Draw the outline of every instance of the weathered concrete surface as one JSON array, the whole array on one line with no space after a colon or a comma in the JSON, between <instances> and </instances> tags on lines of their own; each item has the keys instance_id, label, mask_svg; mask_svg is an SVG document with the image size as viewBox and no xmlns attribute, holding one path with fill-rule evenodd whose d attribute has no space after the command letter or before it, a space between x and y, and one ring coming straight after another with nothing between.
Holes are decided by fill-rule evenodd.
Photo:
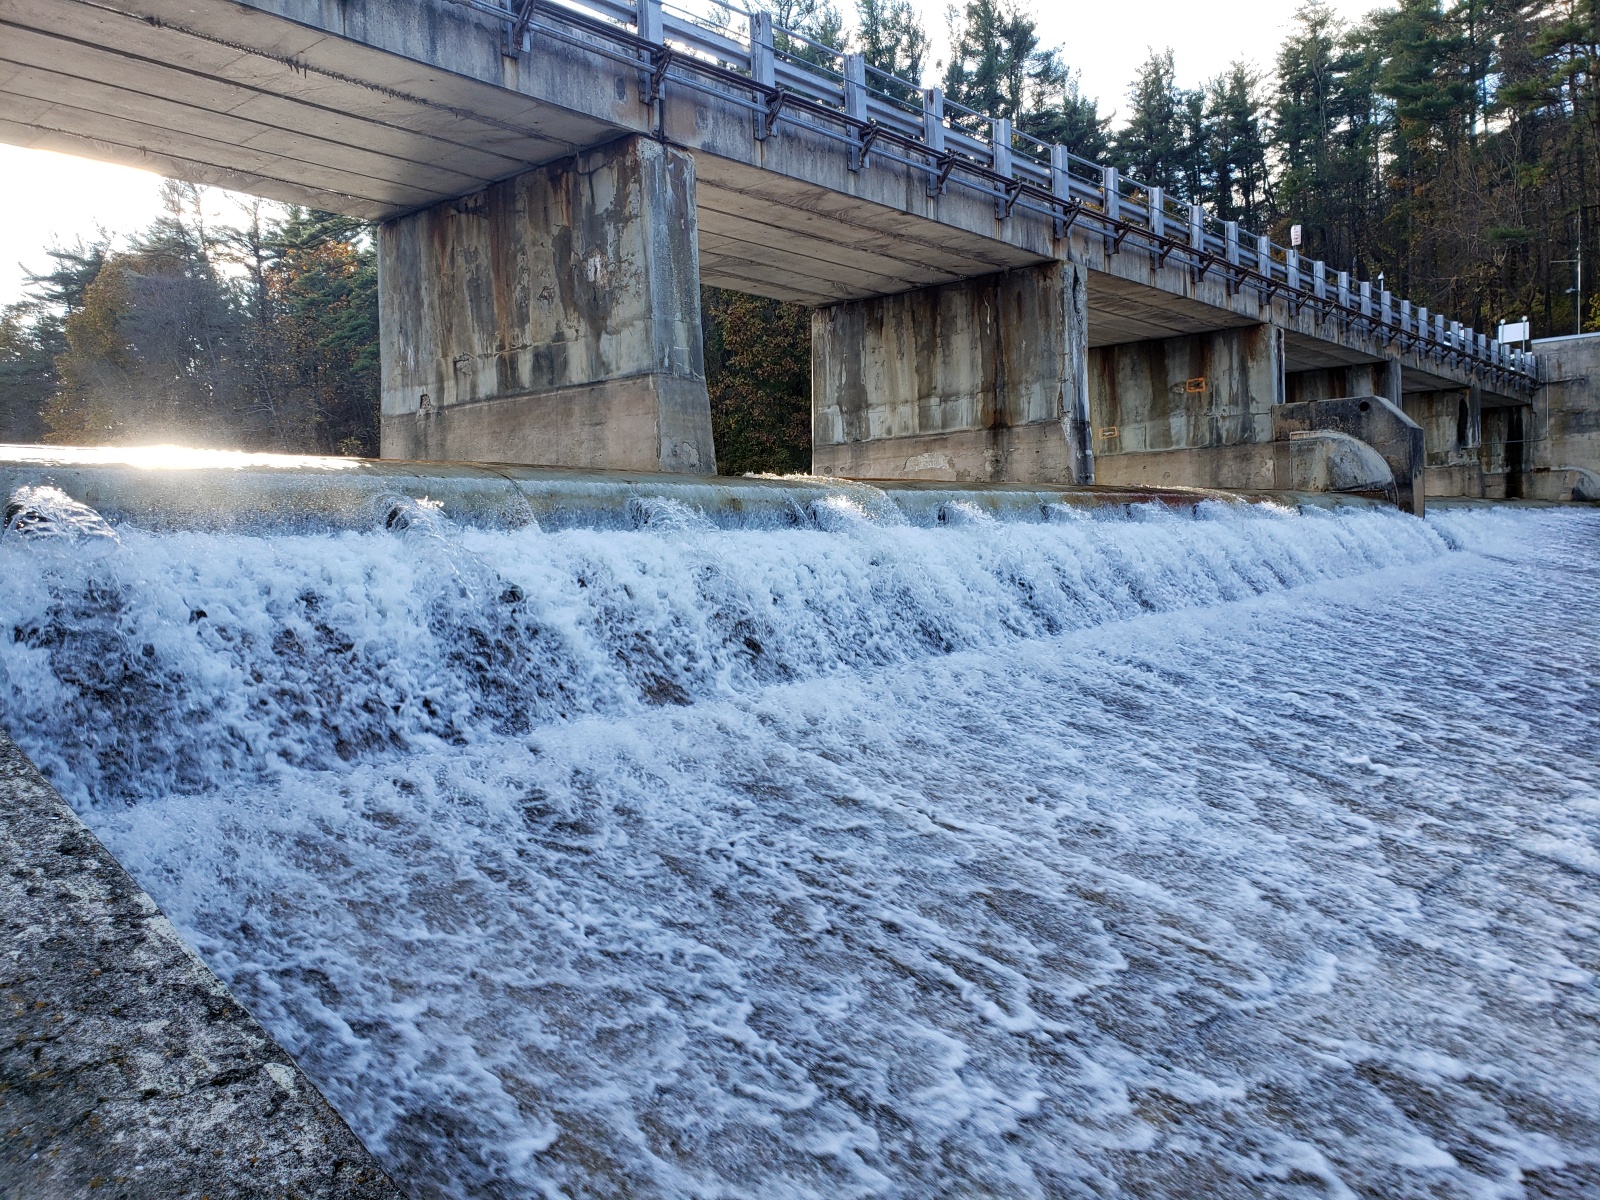
<instances>
[{"instance_id":1,"label":"weathered concrete surface","mask_svg":"<svg viewBox=\"0 0 1600 1200\"><path fill-rule=\"evenodd\" d=\"M867 484L840 478L805 477L773 478L584 471L474 463L433 463L199 452L175 464L137 449L0 446L0 501L23 488L54 487L109 520L153 531L189 530L234 533L362 531L399 527L417 513L417 500L445 519L476 527L630 529L648 525L660 508L649 501L673 500L726 528L787 528L812 523L843 496L868 513L891 511L915 524L938 524L943 506L955 503L1018 520L1041 519L1058 506L1088 509L1151 502L1183 507L1206 500L1233 501L1263 499L1230 492L1049 484L989 484L973 487L937 481L891 480ZM1310 491L1290 502L1327 507L1345 501Z\"/></svg>"},{"instance_id":2,"label":"weathered concrete surface","mask_svg":"<svg viewBox=\"0 0 1600 1200\"><path fill-rule=\"evenodd\" d=\"M1530 450L1531 470L1525 493L1531 498L1551 500L1600 500L1600 332L1572 337L1545 339L1535 343L1535 350L1547 356L1548 381L1536 395Z\"/></svg>"},{"instance_id":3,"label":"weathered concrete surface","mask_svg":"<svg viewBox=\"0 0 1600 1200\"><path fill-rule=\"evenodd\" d=\"M1381 396L1397 407L1403 404L1403 370L1398 360L1392 359L1377 363L1366 363L1301 371L1288 371L1285 381L1285 398L1287 402L1318 401L1353 396Z\"/></svg>"},{"instance_id":4,"label":"weathered concrete surface","mask_svg":"<svg viewBox=\"0 0 1600 1200\"><path fill-rule=\"evenodd\" d=\"M1396 494L1394 477L1381 454L1363 442L1332 430L1289 433L1279 441L1116 455L1097 461L1098 482L1102 485L1216 489L1261 492L1355 494L1394 503Z\"/></svg>"},{"instance_id":5,"label":"weathered concrete surface","mask_svg":"<svg viewBox=\"0 0 1600 1200\"><path fill-rule=\"evenodd\" d=\"M491 461L590 468L715 473L700 317L694 166L688 155L646 138L628 137L380 227L379 231L383 457Z\"/></svg>"},{"instance_id":6,"label":"weathered concrete surface","mask_svg":"<svg viewBox=\"0 0 1600 1200\"><path fill-rule=\"evenodd\" d=\"M1087 438L1087 391L1085 375L1085 279L1072 264L1056 263L868 301L853 302L816 310L812 322L813 458L815 473L863 478L922 478L960 481L1085 482L1092 478Z\"/></svg>"},{"instance_id":7,"label":"weathered concrete surface","mask_svg":"<svg viewBox=\"0 0 1600 1200\"><path fill-rule=\"evenodd\" d=\"M1392 476L1399 507L1420 517L1424 515L1426 454L1423 429L1392 402L1376 395L1358 396L1291 402L1278 407L1272 414L1275 438L1291 437L1303 431L1329 431L1344 434L1372 448L1383 458Z\"/></svg>"},{"instance_id":8,"label":"weathered concrete surface","mask_svg":"<svg viewBox=\"0 0 1600 1200\"><path fill-rule=\"evenodd\" d=\"M1266 324L1166 339L1095 348L1089 351L1090 410L1094 428L1094 449L1098 468L1104 470L1107 459L1120 455L1272 442L1272 408L1283 400L1282 333Z\"/></svg>"},{"instance_id":9,"label":"weathered concrete surface","mask_svg":"<svg viewBox=\"0 0 1600 1200\"><path fill-rule=\"evenodd\" d=\"M5 735L0 731L0 919L5 933L0 975L5 1037L0 1042L0 1195L18 1200L87 1196L157 1200L180 1197L398 1200L399 1193L310 1082L182 942L176 931Z\"/></svg>"}]
</instances>

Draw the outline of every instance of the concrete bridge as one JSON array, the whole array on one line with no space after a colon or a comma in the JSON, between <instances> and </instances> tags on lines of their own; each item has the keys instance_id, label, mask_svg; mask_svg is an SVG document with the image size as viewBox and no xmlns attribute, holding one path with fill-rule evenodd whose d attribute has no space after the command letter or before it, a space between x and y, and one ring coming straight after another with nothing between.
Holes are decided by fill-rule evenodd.
<instances>
[{"instance_id":1,"label":"concrete bridge","mask_svg":"<svg viewBox=\"0 0 1600 1200\"><path fill-rule=\"evenodd\" d=\"M698 311L701 282L812 306L814 455L818 472L882 478L1287 487L1312 438L1328 442L1328 487L1372 484L1333 441L1351 435L1379 450L1401 502L1420 512L1423 467L1476 453L1486 430L1513 430L1538 391L1540 361L1128 179L773 25L769 17L704 4L699 17L647 0L147 0L0 0L0 138L380 221L384 456L698 472L714 470Z\"/></svg>"}]
</instances>

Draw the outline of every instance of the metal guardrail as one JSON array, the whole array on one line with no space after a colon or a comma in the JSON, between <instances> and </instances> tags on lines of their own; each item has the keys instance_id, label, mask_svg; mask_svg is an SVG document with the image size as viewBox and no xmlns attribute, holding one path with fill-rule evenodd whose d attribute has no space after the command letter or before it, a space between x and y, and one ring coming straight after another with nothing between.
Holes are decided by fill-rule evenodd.
<instances>
[{"instance_id":1,"label":"metal guardrail","mask_svg":"<svg viewBox=\"0 0 1600 1200\"><path fill-rule=\"evenodd\" d=\"M1052 221L1057 238L1083 223L1102 233L1108 253L1146 252L1156 265L1185 264L1197 280L1213 274L1233 293L1252 289L1265 302L1281 296L1295 315L1306 309L1400 349L1468 370L1495 384L1532 390L1541 380L1541 360L1405 300L1314 261L1206 213L1200 205L1177 203L1155 187L1017 131L1011 123L954 103L941 93L870 67L860 54L846 53L774 24L769 12L745 10L723 0L700 0L700 12L688 7L692 0L453 0L504 23L502 52L517 58L548 37L639 68L641 103L657 104L669 83L699 90L752 112L754 137L765 140L782 121L837 142L853 170L863 170L876 158L924 173L930 196L956 186L990 196L1000 221L1024 212Z\"/></svg>"}]
</instances>

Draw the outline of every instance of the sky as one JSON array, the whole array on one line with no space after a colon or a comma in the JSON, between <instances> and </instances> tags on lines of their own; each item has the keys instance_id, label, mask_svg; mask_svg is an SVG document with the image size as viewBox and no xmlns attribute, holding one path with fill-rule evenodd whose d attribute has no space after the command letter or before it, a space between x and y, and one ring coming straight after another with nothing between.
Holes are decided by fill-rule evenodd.
<instances>
[{"instance_id":1,"label":"sky","mask_svg":"<svg viewBox=\"0 0 1600 1200\"><path fill-rule=\"evenodd\" d=\"M1229 0L1224 4L1201 0L1033 0L1044 44L1062 46L1064 60L1079 69L1084 93L1100 98L1102 114L1122 109L1129 82L1150 49L1174 48L1180 85L1194 86L1242 58L1266 69L1300 0ZM44 250L54 242L71 246L78 238L92 240L100 228L119 238L145 227L160 213L159 176L54 153L0 145L0 284L0 306L22 296L25 270L41 271L48 263ZM941 57L947 40L946 0L915 0ZM1352 20L1381 5L1380 0L1331 0L1331 6ZM210 204L222 217L231 206L220 194Z\"/></svg>"}]
</instances>

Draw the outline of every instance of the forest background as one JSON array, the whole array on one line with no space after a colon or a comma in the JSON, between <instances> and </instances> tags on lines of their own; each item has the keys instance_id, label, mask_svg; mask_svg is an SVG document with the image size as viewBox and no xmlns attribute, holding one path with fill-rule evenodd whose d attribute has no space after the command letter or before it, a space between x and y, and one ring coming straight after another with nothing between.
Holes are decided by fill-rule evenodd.
<instances>
[{"instance_id":1,"label":"forest background","mask_svg":"<svg viewBox=\"0 0 1600 1200\"><path fill-rule=\"evenodd\" d=\"M1102 114L1058 49L1042 46L1031 10L1017 0L967 0L952 9L948 61L929 63L930 39L907 0L854 0L847 15L830 0L767 0L778 24L825 44L862 51L873 65L909 81L938 80L951 98L1189 200L1283 242L1294 223L1304 228L1304 253L1483 329L1530 314L1537 337L1600 328L1600 295L1579 291L1575 261L1600 262L1600 0L1407 0L1347 24L1316 0L1302 6L1268 74L1237 63L1195 90L1177 86L1172 50L1153 52L1137 73L1120 114ZM27 297L0 310L0 441L87 444L176 443L304 453L377 454L378 370L376 259L370 227L348 219L263 203L251 206L240 225L208 227L199 190L169 181L165 215L120 249L105 241L49 249L50 269L30 277ZM806 471L810 461L810 314L793 305L707 288L702 303L718 468L725 473Z\"/></svg>"}]
</instances>

